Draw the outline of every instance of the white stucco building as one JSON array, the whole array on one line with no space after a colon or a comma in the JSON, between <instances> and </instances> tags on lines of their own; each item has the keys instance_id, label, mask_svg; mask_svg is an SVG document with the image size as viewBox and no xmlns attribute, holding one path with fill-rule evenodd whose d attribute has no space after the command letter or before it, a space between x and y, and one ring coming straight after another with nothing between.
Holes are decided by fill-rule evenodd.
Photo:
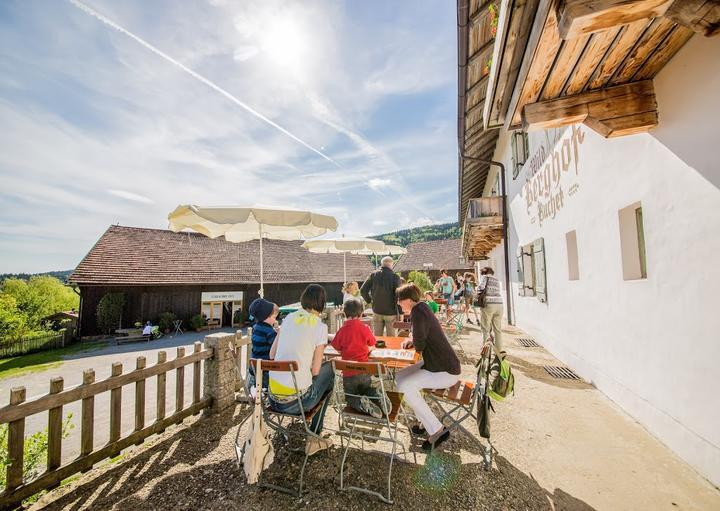
<instances>
[{"instance_id":1,"label":"white stucco building","mask_svg":"<svg viewBox=\"0 0 720 511\"><path fill-rule=\"evenodd\" d=\"M551 110L561 100L581 98L581 93L542 98L552 85L553 71L547 71L538 101L513 106L512 96L523 97L524 87L532 77L532 56L523 82L522 65L513 91L498 90L504 78L501 64L488 78L485 102L508 103L510 109L493 113L494 106L484 107L483 131L493 143L487 153L474 155L468 145L468 106L463 104L460 142L466 156L493 160L505 165L506 244L504 239L474 258L487 257L481 264L492 266L501 280L505 280L505 247L508 251L510 299L506 306L514 324L533 335L537 341L586 380L590 382L715 485L720 485L720 265L720 84L720 39L689 34L652 78L657 119L651 125L610 138L590 120L575 123L557 112L541 121L545 129L533 126L532 113ZM472 179L471 160L460 163L461 214L466 226L465 248L471 253L477 232L468 230L472 215L462 201L503 195L500 166L487 164L481 188ZM504 2L494 49L494 59L514 60L507 47L508 11L513 9L513 2ZM569 50L570 38L561 42L554 69ZM513 108L519 109L524 129L513 129ZM582 73L583 53L578 53L572 73ZM599 30L584 42L583 52L593 51L590 45ZM565 75L565 93L575 74ZM545 32L535 42L541 47Z\"/></svg>"}]
</instances>

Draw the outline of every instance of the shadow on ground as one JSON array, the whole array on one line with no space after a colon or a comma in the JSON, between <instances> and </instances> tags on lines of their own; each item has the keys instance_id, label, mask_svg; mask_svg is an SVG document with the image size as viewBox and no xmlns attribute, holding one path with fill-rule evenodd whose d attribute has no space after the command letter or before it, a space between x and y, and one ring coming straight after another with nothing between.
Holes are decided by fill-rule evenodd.
<instances>
[{"instance_id":1,"label":"shadow on ground","mask_svg":"<svg viewBox=\"0 0 720 511\"><path fill-rule=\"evenodd\" d=\"M44 509L129 509L134 511L156 509L244 509L265 510L302 507L313 509L387 510L391 508L376 499L359 493L339 491L339 471L342 451L337 447L312 457L307 466L305 491L301 501L288 495L246 484L245 476L236 464L233 446L235 426L242 416L224 413L195 424L111 466L44 497L36 507ZM462 463L460 452L467 447L459 434L446 444L447 448L428 457L423 465L396 461L393 470L393 495L396 509L508 510L512 509L590 511L592 507L558 488L551 493L541 487L533 477L519 470L502 457L496 457L496 467L486 472L479 463ZM351 449L346 466L349 483L382 490L389 457ZM276 453L276 460L263 476L267 481L285 485L298 474L302 457L283 450Z\"/></svg>"}]
</instances>

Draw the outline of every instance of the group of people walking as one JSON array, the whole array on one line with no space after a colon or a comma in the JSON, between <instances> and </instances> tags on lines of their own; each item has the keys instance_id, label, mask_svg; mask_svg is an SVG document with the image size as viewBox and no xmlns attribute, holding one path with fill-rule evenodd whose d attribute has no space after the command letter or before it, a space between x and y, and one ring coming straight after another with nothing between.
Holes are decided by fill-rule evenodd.
<instances>
[{"instance_id":1,"label":"group of people walking","mask_svg":"<svg viewBox=\"0 0 720 511\"><path fill-rule=\"evenodd\" d=\"M422 447L428 451L447 440L450 435L424 399L422 390L447 388L459 381L461 372L460 363L443 330L441 323L431 305L435 303L414 282L404 284L392 268L393 258L385 257L380 269L372 273L360 288L355 282L343 288L346 320L331 342L345 360L367 362L376 337L382 335L395 336L394 324L401 314L409 317L413 336L404 341L402 348L413 348L422 355L421 361L396 373L396 385L420 422L411 428L414 434L427 437ZM310 429L319 436L307 440L306 449L309 455L332 446L330 439L320 436L329 399L324 399L333 388L335 380L332 365L324 359L324 352L329 340L328 326L320 319L326 305L326 290L318 284L311 284L304 290L300 299L301 308L284 318L281 334L276 323L278 308L276 304L260 298L252 302L249 312L255 319L252 336L252 357L258 359L294 360L299 365L293 379L290 373L271 371L263 377L262 387L267 390L270 406L277 411L290 414L300 413L301 407L307 411L322 402L322 408L314 415ZM492 330L498 352L501 340L502 302L499 283L490 268L484 268L476 285L471 275L464 283L470 282L486 296L482 325L485 336ZM344 390L357 397L348 400L348 405L372 416L382 416L382 407L377 405L381 397L367 377L350 373L344 375ZM373 304L373 331L360 320L366 303ZM448 287L441 287L443 298ZM251 371L250 378L254 386L255 378Z\"/></svg>"}]
</instances>

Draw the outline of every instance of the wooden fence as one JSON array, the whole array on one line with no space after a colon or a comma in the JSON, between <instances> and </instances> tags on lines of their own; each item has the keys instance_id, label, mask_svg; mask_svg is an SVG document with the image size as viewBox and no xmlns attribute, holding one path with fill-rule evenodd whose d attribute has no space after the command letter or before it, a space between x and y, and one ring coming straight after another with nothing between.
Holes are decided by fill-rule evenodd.
<instances>
[{"instance_id":1,"label":"wooden fence","mask_svg":"<svg viewBox=\"0 0 720 511\"><path fill-rule=\"evenodd\" d=\"M0 495L0 509L12 508L26 498L40 491L58 486L62 480L79 472L88 470L102 460L116 456L122 450L132 445L141 443L146 437L163 431L170 425L181 422L187 417L198 413L212 404L213 397L201 394L201 362L214 356L220 350L209 348L203 349L200 342L196 342L192 353L186 356L184 347L177 347L177 358L168 362L166 351L159 351L156 365L146 367L146 357L137 357L135 369L123 374L122 363L113 363L110 377L96 383L94 369L84 370L82 384L65 390L63 378L58 377L51 380L48 394L27 401L25 387L12 388L9 405L0 409L0 424L9 423L7 481L5 490ZM25 419L29 416L48 411L48 439L47 470L33 481L23 481ZM63 414L63 406L81 400L80 456L68 463L61 466ZM95 395L110 391L110 438L106 445L98 449L94 449L94 405ZM122 386L135 383L134 395L135 431L121 438ZM148 426L145 420L146 380L152 377L157 377L157 419ZM166 412L166 373L176 370L175 411L169 416ZM184 408L185 376L185 366L192 366L192 403Z\"/></svg>"},{"instance_id":2,"label":"wooden fence","mask_svg":"<svg viewBox=\"0 0 720 511\"><path fill-rule=\"evenodd\" d=\"M46 335L40 337L29 339L21 339L14 341L5 342L0 345L0 359L13 357L29 353L63 347L65 343L66 329L55 332L50 332Z\"/></svg>"}]
</instances>

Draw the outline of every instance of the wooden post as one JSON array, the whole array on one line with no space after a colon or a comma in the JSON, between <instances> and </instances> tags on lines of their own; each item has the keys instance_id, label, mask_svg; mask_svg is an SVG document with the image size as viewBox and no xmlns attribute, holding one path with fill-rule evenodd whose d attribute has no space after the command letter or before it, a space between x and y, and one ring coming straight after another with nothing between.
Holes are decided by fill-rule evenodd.
<instances>
[{"instance_id":1,"label":"wooden post","mask_svg":"<svg viewBox=\"0 0 720 511\"><path fill-rule=\"evenodd\" d=\"M157 375L157 407L156 422L159 422L165 418L166 410L166 373L164 372ZM157 363L160 364L167 362L167 353L164 351L159 351L158 356Z\"/></svg>"},{"instance_id":2,"label":"wooden post","mask_svg":"<svg viewBox=\"0 0 720 511\"><path fill-rule=\"evenodd\" d=\"M89 455L93 451L94 445L94 396L90 396L82 400L81 423L81 456ZM83 385L86 386L95 383L95 373L93 369L88 369L83 372ZM91 468L90 466L87 470Z\"/></svg>"},{"instance_id":3,"label":"wooden post","mask_svg":"<svg viewBox=\"0 0 720 511\"><path fill-rule=\"evenodd\" d=\"M110 434L109 443L119 440L121 432L122 391L122 387L111 389L110 408ZM112 364L111 376L114 377L122 375L122 363L116 362Z\"/></svg>"},{"instance_id":4,"label":"wooden post","mask_svg":"<svg viewBox=\"0 0 720 511\"><path fill-rule=\"evenodd\" d=\"M49 409L48 415L48 442L47 465L47 470L52 471L59 467L61 462L62 428L63 416L62 411L64 407L60 406ZM63 391L64 385L64 381L62 377L56 377L51 379L50 384L50 394L56 394Z\"/></svg>"},{"instance_id":5,"label":"wooden post","mask_svg":"<svg viewBox=\"0 0 720 511\"><path fill-rule=\"evenodd\" d=\"M200 401L200 394L201 362L199 360L193 363L193 398L192 403L195 404ZM194 343L194 353L200 352L202 347L201 343L199 341Z\"/></svg>"},{"instance_id":6,"label":"wooden post","mask_svg":"<svg viewBox=\"0 0 720 511\"><path fill-rule=\"evenodd\" d=\"M136 382L135 387L135 431L139 431L143 429L145 425L145 378ZM136 358L136 370L143 370L146 366L146 359L143 355ZM143 442L141 439L138 444Z\"/></svg>"},{"instance_id":7,"label":"wooden post","mask_svg":"<svg viewBox=\"0 0 720 511\"><path fill-rule=\"evenodd\" d=\"M182 411L184 404L184 377L185 367L181 366L176 369L176 404L175 411L178 412ZM185 347L177 347L177 358L180 359L185 356Z\"/></svg>"},{"instance_id":8,"label":"wooden post","mask_svg":"<svg viewBox=\"0 0 720 511\"><path fill-rule=\"evenodd\" d=\"M8 459L9 463L7 468L6 492L14 489L23 484L24 444L25 417L9 423L8 438ZM10 398L10 405L16 405L25 402L26 398L26 391L25 387L17 387L11 389Z\"/></svg>"}]
</instances>

